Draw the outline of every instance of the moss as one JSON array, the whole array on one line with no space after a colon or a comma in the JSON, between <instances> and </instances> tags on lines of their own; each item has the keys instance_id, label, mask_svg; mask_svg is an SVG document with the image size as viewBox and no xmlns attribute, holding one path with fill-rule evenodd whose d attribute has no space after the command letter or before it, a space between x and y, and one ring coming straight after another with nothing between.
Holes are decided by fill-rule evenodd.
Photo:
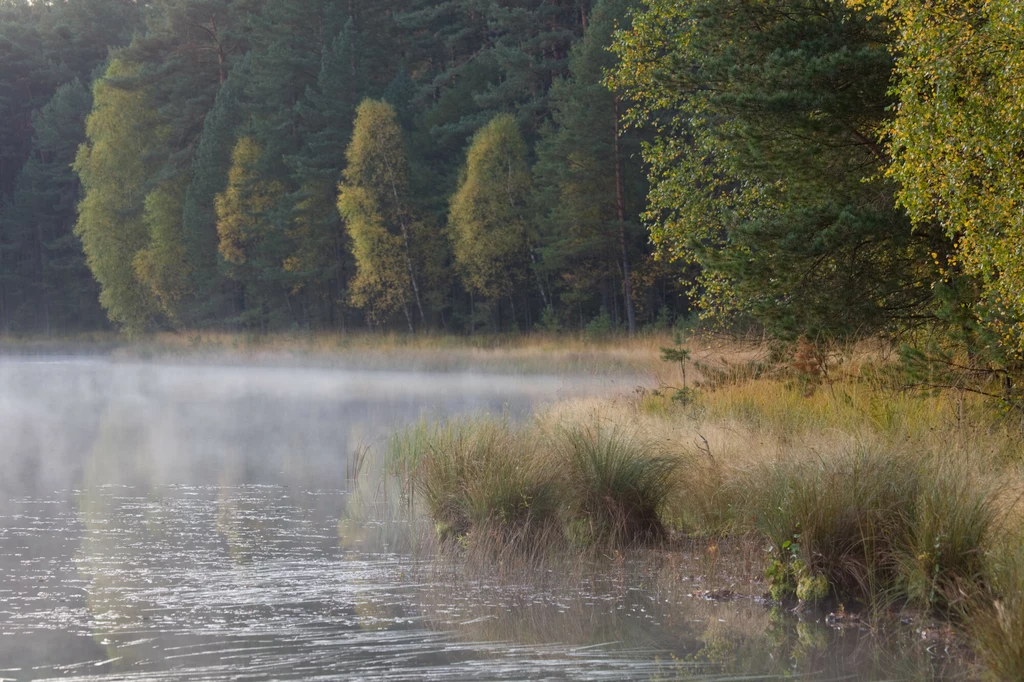
<instances>
[{"instance_id":1,"label":"moss","mask_svg":"<svg viewBox=\"0 0 1024 682\"><path fill-rule=\"evenodd\" d=\"M800 579L796 589L796 595L799 600L806 603L816 603L824 600L829 596L830 590L829 584L825 576L819 574L815 576L805 575Z\"/></svg>"}]
</instances>

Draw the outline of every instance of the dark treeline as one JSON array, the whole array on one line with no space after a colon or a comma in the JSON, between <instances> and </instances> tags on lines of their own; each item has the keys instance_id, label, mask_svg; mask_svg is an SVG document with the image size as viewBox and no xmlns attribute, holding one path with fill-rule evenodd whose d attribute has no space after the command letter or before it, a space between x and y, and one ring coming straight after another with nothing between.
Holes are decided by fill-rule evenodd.
<instances>
[{"instance_id":1,"label":"dark treeline","mask_svg":"<svg viewBox=\"0 0 1024 682\"><path fill-rule=\"evenodd\" d=\"M1024 263L1020 203L1024 54L1022 18L1013 0L921 3L906 0L0 0L0 332L63 332L109 325L130 331L213 328L256 331L379 328L469 332L538 329L636 329L694 313L723 320L753 320L776 338L832 341L881 334L910 340L922 367L937 359L1009 385L1024 371Z\"/></svg>"},{"instance_id":2,"label":"dark treeline","mask_svg":"<svg viewBox=\"0 0 1024 682\"><path fill-rule=\"evenodd\" d=\"M609 49L615 29L628 23L631 0L133 0L0 1L0 332L59 333L108 325L132 331L180 328L273 330L384 327L454 331L577 328L590 324L624 329L668 321L688 309L678 268L656 260L640 218L648 193L637 131L623 128L618 97L602 83L616 59Z\"/></svg>"}]
</instances>

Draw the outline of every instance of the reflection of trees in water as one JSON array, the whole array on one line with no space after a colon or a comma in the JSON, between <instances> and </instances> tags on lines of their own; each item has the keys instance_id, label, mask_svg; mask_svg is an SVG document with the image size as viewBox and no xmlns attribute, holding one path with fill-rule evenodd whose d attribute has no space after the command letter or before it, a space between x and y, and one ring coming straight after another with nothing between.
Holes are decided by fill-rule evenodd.
<instances>
[{"instance_id":1,"label":"reflection of trees in water","mask_svg":"<svg viewBox=\"0 0 1024 682\"><path fill-rule=\"evenodd\" d=\"M49 538L28 538L26 547L36 554L55 557L70 572L55 579L83 578L84 619L78 616L74 625L94 634L57 641L50 635L29 636L36 646L21 647L27 665L64 660L48 650L58 646L69 662L120 658L99 673L130 671L135 662L146 659L146 671L168 670L167 647L212 646L210 629L244 640L255 623L264 626L263 639L278 640L274 619L292 617L330 624L342 632L352 628L392 628L405 621L408 600L397 594L381 599L378 577L355 577L351 592L325 598L323 602L261 603L261 595L245 594L243 586L263 583L268 597L277 589L263 569L284 557L300 565L292 579L301 582L330 556L407 550L397 535L357 513L346 517L361 523L358 542L345 543L336 531L347 499L329 491L346 486L346 456L359 444L372 442L402 423L478 408L501 409L508 396L471 392L445 392L363 396L305 393L301 383L280 395L267 386L246 388L246 369L236 373L241 385L220 393L201 386L205 369L75 363L44 368L0 366L0 464L9 475L0 476L0 511L21 509L9 495L63 495L62 511L81 520ZM353 508L360 508L369 491L352 491ZM322 538L303 537L303 528L320 527ZM2 566L5 575L19 575L16 562ZM236 594L216 594L219 585ZM218 660L215 646L207 660ZM519 410L531 400L522 396ZM290 647L286 636L278 644Z\"/></svg>"},{"instance_id":2,"label":"reflection of trees in water","mask_svg":"<svg viewBox=\"0 0 1024 682\"><path fill-rule=\"evenodd\" d=\"M120 445L162 474L164 483L213 483L229 462L239 481L273 483L284 481L315 487L339 487L344 483L345 457L354 445L352 434L372 440L386 435L393 427L425 417L435 418L478 410L501 411L507 404L516 413L526 412L543 387L549 399L555 390L547 379L465 378L383 372L375 375L326 370L129 364L77 360L47 364L12 361L0 363L0 461L6 474L0 478L0 506L10 495L45 494L78 486L94 442L111 436L98 430L124 430ZM111 471L115 478L105 483L130 483L123 472ZM117 423L108 419L111 412L118 414Z\"/></svg>"},{"instance_id":3,"label":"reflection of trees in water","mask_svg":"<svg viewBox=\"0 0 1024 682\"><path fill-rule=\"evenodd\" d=\"M0 479L0 514L11 499L31 495L46 495L73 487L81 478L83 455L95 438L98 421L110 397L104 389L102 377L89 366L70 373L60 365L24 364L13 361L0 362L0 466L4 472Z\"/></svg>"},{"instance_id":4,"label":"reflection of trees in water","mask_svg":"<svg viewBox=\"0 0 1024 682\"><path fill-rule=\"evenodd\" d=\"M380 661L389 656L386 631L421 628L421 614L434 630L495 646L466 656L489 657L510 643L537 648L538 656L566 656L554 643L580 648L615 641L614 649L643 658L660 651L668 677L728 672L738 675L799 674L929 679L944 672L912 633L897 632L891 641L776 614L750 600L716 603L685 596L696 587L679 579L687 567L651 561L545 566L542 573L518 574L508 566L475 572L429 568L433 550L430 526L419 525L399 491L384 484L380 461L371 457L356 481L348 481L347 457L359 446L374 443L398 424L482 407L499 411L506 400L492 393L344 396L240 387L222 394L192 388L204 369L179 370L176 381L167 380L168 368L84 367L26 371L0 367L0 424L0 464L11 464L0 478L0 511L25 507L14 497L77 488L52 511L56 515L76 504L82 528L4 540L4 575L19 575L13 552L66 559L74 544L78 575L86 581L82 597L94 638L42 635L0 640L0 660L69 661L122 657L103 672L126 672L144 658L146 672L171 669L168 648L192 647L205 653L204 662L217 662L227 636L234 644L275 647L275 655L307 655L320 637L341 643L319 652L338 661L357 656ZM443 662L443 644L422 649ZM307 640L295 634L296 622L311 628ZM21 640L18 660L2 649ZM72 574L55 574L52 580L67 581Z\"/></svg>"}]
</instances>

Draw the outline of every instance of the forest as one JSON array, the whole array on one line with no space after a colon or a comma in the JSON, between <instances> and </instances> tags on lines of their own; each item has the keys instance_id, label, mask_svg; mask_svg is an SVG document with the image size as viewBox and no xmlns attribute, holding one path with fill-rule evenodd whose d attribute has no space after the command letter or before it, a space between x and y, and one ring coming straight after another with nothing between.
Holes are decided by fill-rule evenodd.
<instances>
[{"instance_id":1,"label":"forest","mask_svg":"<svg viewBox=\"0 0 1024 682\"><path fill-rule=\"evenodd\" d=\"M31 335L113 328L133 333L161 330L434 330L457 333L560 329L629 332L697 316L720 324L753 323L775 338L926 337L913 351L922 358L959 352L990 374L1011 376L1024 341L1024 286L1019 165L1024 98L1015 83L1024 67L1024 20L1013 0L685 0L0 0L0 333Z\"/></svg>"}]
</instances>

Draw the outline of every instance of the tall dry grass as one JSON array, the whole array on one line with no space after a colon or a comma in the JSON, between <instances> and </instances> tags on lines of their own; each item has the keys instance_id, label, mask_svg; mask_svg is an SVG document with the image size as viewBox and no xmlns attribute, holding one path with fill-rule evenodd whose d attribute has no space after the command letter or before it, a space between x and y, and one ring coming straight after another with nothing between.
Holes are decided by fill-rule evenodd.
<instances>
[{"instance_id":1,"label":"tall dry grass","mask_svg":"<svg viewBox=\"0 0 1024 682\"><path fill-rule=\"evenodd\" d=\"M580 521L619 515L614 486L603 477L614 471L629 472L628 464L605 465L598 474L594 461L616 462L630 451L648 467L650 496L643 506L644 529L619 530L617 540L683 533L692 537L756 537L768 567L766 578L775 597L809 601L825 599L879 611L912 608L950 619L978 642L996 676L1019 678L1024 666L1024 581L1024 555L1001 549L1022 544L1020 499L1024 493L1024 452L1020 419L980 396L958 391L922 391L906 385L884 349L868 346L850 351L814 372L771 358L772 350L744 347L732 355L723 347L695 348L689 377L697 376L697 390L684 392L640 390L630 396L563 401L547 407L519 430L542 445L537 451L553 478L564 537L602 537ZM660 381L668 386L679 385L669 367ZM559 446L552 446L552 435L564 437ZM506 448L503 457L517 457Z\"/></svg>"},{"instance_id":2,"label":"tall dry grass","mask_svg":"<svg viewBox=\"0 0 1024 682\"><path fill-rule=\"evenodd\" d=\"M660 348L668 342L667 334L660 332L645 333L634 338L618 335L593 339L583 334L481 334L470 336L425 332L414 335L391 333L378 334L367 332L282 333L261 335L204 331L200 332L156 333L132 339L112 334L54 340L33 339L0 341L0 349L12 352L100 352L120 358L213 360L221 362L297 362L365 369L404 369L434 371L473 371L521 374L559 374L593 376L621 375L652 376L661 371Z\"/></svg>"}]
</instances>

